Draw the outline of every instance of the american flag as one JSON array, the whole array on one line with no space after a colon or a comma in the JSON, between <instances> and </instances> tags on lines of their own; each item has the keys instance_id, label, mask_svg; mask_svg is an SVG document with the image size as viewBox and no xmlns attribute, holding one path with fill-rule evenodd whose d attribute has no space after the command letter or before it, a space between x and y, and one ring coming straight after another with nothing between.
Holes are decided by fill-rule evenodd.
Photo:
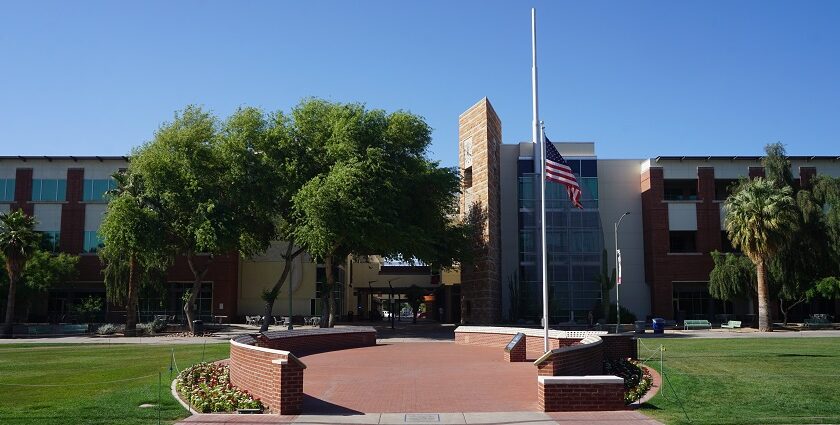
<instances>
[{"instance_id":1,"label":"american flag","mask_svg":"<svg viewBox=\"0 0 840 425\"><path fill-rule=\"evenodd\" d=\"M580 199L582 193L580 187L572 170L562 156L547 137L545 139L545 151L546 155L545 162L545 178L549 181L557 182L566 186L567 191L569 198L575 207L583 209Z\"/></svg>"}]
</instances>

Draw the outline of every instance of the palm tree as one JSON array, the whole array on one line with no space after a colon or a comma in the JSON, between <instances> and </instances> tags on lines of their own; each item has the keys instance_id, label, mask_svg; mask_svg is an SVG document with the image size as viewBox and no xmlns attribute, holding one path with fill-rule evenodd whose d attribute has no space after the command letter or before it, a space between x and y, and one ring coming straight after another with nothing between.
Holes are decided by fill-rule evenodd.
<instances>
[{"instance_id":1,"label":"palm tree","mask_svg":"<svg viewBox=\"0 0 840 425\"><path fill-rule=\"evenodd\" d=\"M5 264L9 279L9 284L6 314L2 332L3 337L11 337L13 327L16 287L27 262L38 249L42 236L34 230L36 220L19 209L10 213L0 213L0 249L5 259Z\"/></svg>"},{"instance_id":2,"label":"palm tree","mask_svg":"<svg viewBox=\"0 0 840 425\"><path fill-rule=\"evenodd\" d=\"M756 269L759 316L759 332L771 332L769 302L769 292L767 282L767 265L788 242L790 235L797 227L798 218L796 205L790 186L777 187L772 180L759 178L742 185L736 193L728 198L725 203L726 215L726 228L733 245L741 249L755 265Z\"/></svg>"}]
</instances>

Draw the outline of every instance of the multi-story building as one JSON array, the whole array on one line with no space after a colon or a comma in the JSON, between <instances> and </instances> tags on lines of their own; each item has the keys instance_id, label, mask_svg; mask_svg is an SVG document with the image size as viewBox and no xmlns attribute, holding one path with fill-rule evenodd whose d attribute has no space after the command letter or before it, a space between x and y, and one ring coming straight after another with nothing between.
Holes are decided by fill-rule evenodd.
<instances>
[{"instance_id":1,"label":"multi-story building","mask_svg":"<svg viewBox=\"0 0 840 425\"><path fill-rule=\"evenodd\" d=\"M43 297L37 297L28 309L16 309L20 320L51 322L72 320L73 306L88 297L105 298L101 264L97 252L102 243L98 230L107 206L104 194L116 185L111 175L128 166L127 157L83 156L1 156L0 161L0 212L20 209L36 218L36 230L43 234L45 248L79 256L78 277L73 281L56 285ZM390 265L376 255L348 261L337 268L337 281L341 283L335 291L337 314L346 318L350 312L355 316L371 317L371 312L393 311L409 286L416 285L435 292L445 316L453 317L452 285L441 284L439 276L422 267L401 267ZM284 265L279 251L285 243L277 242L264 254L244 259L234 253L215 257L206 276L196 307L198 317L207 320L218 318L235 321L245 315L263 315L262 291L272 287L281 274ZM321 283L324 279L324 267L305 254L294 260L291 275L275 304L274 314L301 316L320 315ZM182 318L183 295L192 285L192 274L183 258L177 258L166 276L166 284L158 290L148 290L141 293L139 311L141 320L148 320L155 315L174 315ZM104 303L103 319L117 320L125 314L124 307ZM436 318L441 311L434 306L429 313ZM293 288L290 304L288 287Z\"/></svg>"},{"instance_id":2,"label":"multi-story building","mask_svg":"<svg viewBox=\"0 0 840 425\"><path fill-rule=\"evenodd\" d=\"M713 319L720 314L733 314L747 318L755 312L753 302L727 303L711 299L707 286L712 265L710 251L732 251L724 230L722 205L729 185L741 177L762 175L761 157L659 157L647 159L598 159L594 143L554 143L573 169L583 192L583 209L572 208L563 185L548 183L546 189L546 208L549 296L549 320L551 324L572 322L585 323L601 298L597 279L605 256L609 271L615 267L615 223L627 211L617 233L621 253L623 277L620 289L620 304L641 319L648 317ZM465 190L460 205L463 217L476 205L485 210L482 254L474 267L462 271L462 320L475 323L524 320L539 323L542 313L542 289L539 210L541 169L538 149L530 142L503 144L501 136L501 122L486 97L463 113L460 120L459 159ZM794 172L804 186L814 174L840 175L840 157L813 157L791 157ZM819 308L837 310L835 303Z\"/></svg>"},{"instance_id":3,"label":"multi-story building","mask_svg":"<svg viewBox=\"0 0 840 425\"><path fill-rule=\"evenodd\" d=\"M762 175L761 158L736 156L683 157L665 156L643 159L598 159L593 142L554 143L577 176L582 189L582 209L572 208L562 185L547 183L546 204L550 323L586 322L601 299L598 277L605 257L608 271L614 268L616 235L622 255L621 304L640 319L651 316L679 319L732 314L748 319L756 311L752 301L725 303L710 298L707 279L712 268L711 251L732 251L724 230L723 202L729 185L737 179ZM503 144L501 121L485 97L459 117L459 165L462 175L461 217L471 213L480 220L480 242L474 264L455 273L432 274L428 268L390 265L380 257L350 258L336 270L340 284L334 294L339 315L369 318L395 309L394 303L414 284L430 290L429 316L449 322L490 323L521 321L539 323L542 313L539 150L530 142ZM38 157L0 156L0 212L19 208L36 217L47 249L81 255L78 279L52 288L46 298L27 309L31 320L63 320L71 311L71 306L88 296L104 297L100 262L96 254L102 242L97 232L107 204L103 194L114 185L112 174L128 166L126 157ZM235 319L263 313L261 294L279 278L284 264L280 255L284 242L277 242L264 254L244 259L235 254L215 257L196 305L199 317ZM295 260L289 280L274 306L277 315L319 315L324 267L304 254ZM162 291L149 291L141 296L141 319L157 314L180 315L183 295L193 279L183 259L175 260ZM794 173L804 187L815 174L840 175L840 158L823 156L791 157ZM837 302L803 307L803 312L838 312ZM113 318L125 313L109 304L107 314ZM627 211L618 232L614 235L615 222Z\"/></svg>"}]
</instances>

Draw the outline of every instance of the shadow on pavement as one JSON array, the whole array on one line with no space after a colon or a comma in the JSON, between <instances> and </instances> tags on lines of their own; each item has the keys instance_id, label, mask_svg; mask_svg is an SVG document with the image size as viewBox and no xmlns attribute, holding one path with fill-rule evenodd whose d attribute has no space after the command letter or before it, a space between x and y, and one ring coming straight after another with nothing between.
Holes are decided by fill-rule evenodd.
<instances>
[{"instance_id":1,"label":"shadow on pavement","mask_svg":"<svg viewBox=\"0 0 840 425\"><path fill-rule=\"evenodd\" d=\"M302 405L302 412L305 414L311 414L337 416L343 416L364 415L364 413L356 410L347 408L343 406L338 405L304 394L304 397Z\"/></svg>"}]
</instances>

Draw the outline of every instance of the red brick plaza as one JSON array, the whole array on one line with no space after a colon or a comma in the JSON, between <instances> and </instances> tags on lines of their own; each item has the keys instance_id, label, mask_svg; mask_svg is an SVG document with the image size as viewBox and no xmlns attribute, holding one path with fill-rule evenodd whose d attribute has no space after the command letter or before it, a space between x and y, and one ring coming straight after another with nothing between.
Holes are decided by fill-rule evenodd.
<instances>
[{"instance_id":1,"label":"red brick plaza","mask_svg":"<svg viewBox=\"0 0 840 425\"><path fill-rule=\"evenodd\" d=\"M231 379L235 385L248 388L254 395L265 394L261 399L271 407L273 415L197 415L187 419L183 423L512 423L656 423L643 415L625 409L622 402L613 412L545 412L548 395L538 377L554 379L575 378L563 374L553 358L568 360L570 353L589 357L600 366L602 355L610 350L619 349L614 340L592 344L582 341L563 347L563 339L556 339L545 363L533 362L540 351L535 336L520 337L522 351L527 359L513 361L498 342L509 341L511 335L493 336L487 333L456 334L455 342L443 341L376 343L374 329L363 332L337 329L320 331L273 332L253 337L241 337L231 344ZM572 404L589 405L573 398ZM562 385L557 391L565 391L569 387Z\"/></svg>"}]
</instances>

